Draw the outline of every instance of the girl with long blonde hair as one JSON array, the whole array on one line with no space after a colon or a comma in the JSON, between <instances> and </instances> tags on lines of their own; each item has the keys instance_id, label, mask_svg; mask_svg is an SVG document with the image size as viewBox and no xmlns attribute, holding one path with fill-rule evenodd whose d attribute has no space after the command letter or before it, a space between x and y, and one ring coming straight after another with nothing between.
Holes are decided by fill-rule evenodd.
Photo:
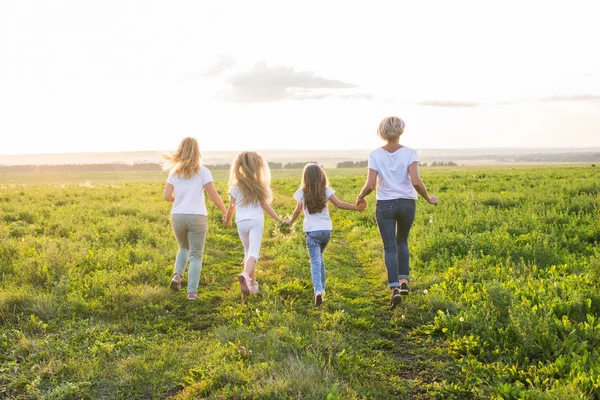
<instances>
[{"instance_id":1,"label":"girl with long blonde hair","mask_svg":"<svg viewBox=\"0 0 600 400\"><path fill-rule=\"evenodd\" d=\"M315 299L315 307L322 304L325 291L325 283L326 277L323 253L331 237L332 225L328 209L329 200L337 207L341 209L357 211L364 211L366 204L353 205L340 200L334 195L335 191L331 188L326 174L323 168L318 164L310 163L305 166L302 175L301 187L295 192L293 197L297 202L296 208L290 220L285 222L291 226L304 210L304 221L303 228L310 259L311 273Z\"/></svg>"},{"instance_id":2,"label":"girl with long blonde hair","mask_svg":"<svg viewBox=\"0 0 600 400\"><path fill-rule=\"evenodd\" d=\"M282 222L280 218L271 206L272 196L270 185L270 169L264 158L256 152L240 152L231 166L229 182L230 205L223 219L224 225L231 226L234 212L239 235L244 247L244 271L238 276L241 292L245 295L258 293L258 284L255 278L255 265L258 260L264 227L264 211L278 222Z\"/></svg>"},{"instance_id":3,"label":"girl with long blonde hair","mask_svg":"<svg viewBox=\"0 0 600 400\"><path fill-rule=\"evenodd\" d=\"M205 202L204 189L219 209L225 214L227 210L213 184L213 178L208 168L201 165L201 156L197 140L189 137L182 140L176 152L162 155L165 160L163 168L170 170L163 194L163 198L167 201L173 203L171 214L171 223L174 234L179 246L172 279L170 285L172 290L179 290L181 286L180 282L186 266L189 260L187 288L189 300L196 300L208 225L207 217L208 213Z\"/></svg>"}]
</instances>

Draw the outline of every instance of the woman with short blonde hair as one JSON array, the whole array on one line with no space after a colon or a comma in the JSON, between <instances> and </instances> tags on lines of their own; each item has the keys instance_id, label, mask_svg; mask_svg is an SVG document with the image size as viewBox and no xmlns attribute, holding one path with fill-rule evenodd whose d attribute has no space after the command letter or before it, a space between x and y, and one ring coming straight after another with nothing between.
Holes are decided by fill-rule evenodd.
<instances>
[{"instance_id":1,"label":"woman with short blonde hair","mask_svg":"<svg viewBox=\"0 0 600 400\"><path fill-rule=\"evenodd\" d=\"M377 135L385 141L396 140L401 136L404 131L405 124L403 120L397 117L385 117L381 122L377 130Z\"/></svg>"},{"instance_id":2,"label":"woman with short blonde hair","mask_svg":"<svg viewBox=\"0 0 600 400\"><path fill-rule=\"evenodd\" d=\"M369 159L367 180L356 201L357 205L366 201L365 197L376 188L377 201L376 206L376 218L384 246L385 258L385 263L388 275L388 283L392 293L391 308L401 303L402 296L409 293L408 283L409 279L409 252L407 240L415 217L417 193L421 195L427 202L434 205L438 204L437 197L429 195L425 186L419 175L418 166L418 156L416 151L400 144L399 140L405 129L405 124L403 120L395 116L383 118L376 132L379 137L386 141L385 145L370 153Z\"/></svg>"}]
</instances>

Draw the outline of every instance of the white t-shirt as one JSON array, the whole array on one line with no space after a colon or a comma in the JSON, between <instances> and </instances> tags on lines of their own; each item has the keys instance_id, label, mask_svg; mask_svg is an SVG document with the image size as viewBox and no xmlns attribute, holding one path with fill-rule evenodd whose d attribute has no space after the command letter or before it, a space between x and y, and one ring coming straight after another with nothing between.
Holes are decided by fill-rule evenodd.
<instances>
[{"instance_id":1,"label":"white t-shirt","mask_svg":"<svg viewBox=\"0 0 600 400\"><path fill-rule=\"evenodd\" d=\"M327 200L324 209L320 212L310 214L304 203L304 192L302 188L298 189L293 196L294 199L303 204L304 210L304 215L303 232L309 232L323 230L332 230L332 222L329 215L328 206L329 199L335 192L334 190L327 186L325 194Z\"/></svg>"},{"instance_id":2,"label":"white t-shirt","mask_svg":"<svg viewBox=\"0 0 600 400\"><path fill-rule=\"evenodd\" d=\"M235 199L236 199L236 203L235 222L237 223L241 221L248 220L257 220L264 221L264 213L261 204L257 203L253 204L254 203L246 204L243 195L237 186L233 186L229 191L229 195Z\"/></svg>"},{"instance_id":3,"label":"white t-shirt","mask_svg":"<svg viewBox=\"0 0 600 400\"><path fill-rule=\"evenodd\" d=\"M213 181L212 175L208 168L201 166L199 173L187 179L174 173L170 173L166 183L173 185L174 189L174 199L171 214L192 214L209 215L205 203L204 190L204 186Z\"/></svg>"},{"instance_id":4,"label":"white t-shirt","mask_svg":"<svg viewBox=\"0 0 600 400\"><path fill-rule=\"evenodd\" d=\"M369 154L369 159L368 168L375 170L378 174L376 197L377 200L410 199L417 199L418 195L412 184L408 171L409 165L418 160L418 156L415 150L406 147L402 147L392 153L380 148Z\"/></svg>"}]
</instances>

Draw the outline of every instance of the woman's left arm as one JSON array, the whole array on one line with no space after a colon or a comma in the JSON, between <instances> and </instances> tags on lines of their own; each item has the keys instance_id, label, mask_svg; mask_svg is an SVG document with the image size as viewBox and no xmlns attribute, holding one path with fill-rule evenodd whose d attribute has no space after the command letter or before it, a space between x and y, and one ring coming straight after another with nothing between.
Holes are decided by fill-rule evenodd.
<instances>
[{"instance_id":1,"label":"woman's left arm","mask_svg":"<svg viewBox=\"0 0 600 400\"><path fill-rule=\"evenodd\" d=\"M166 201L170 202L174 202L174 187L172 184L168 183L165 186L163 193L163 199Z\"/></svg>"},{"instance_id":2,"label":"woman's left arm","mask_svg":"<svg viewBox=\"0 0 600 400\"><path fill-rule=\"evenodd\" d=\"M214 186L213 182L208 182L204 187L206 190L210 198L217 207L225 214L227 213L227 209L224 204L220 196L216 190Z\"/></svg>"}]
</instances>

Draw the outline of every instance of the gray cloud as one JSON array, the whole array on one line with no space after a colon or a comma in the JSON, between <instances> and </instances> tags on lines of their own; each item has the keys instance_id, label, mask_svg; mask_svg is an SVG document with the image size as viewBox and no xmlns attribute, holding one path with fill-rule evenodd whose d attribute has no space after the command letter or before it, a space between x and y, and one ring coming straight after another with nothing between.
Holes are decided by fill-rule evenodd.
<instances>
[{"instance_id":1,"label":"gray cloud","mask_svg":"<svg viewBox=\"0 0 600 400\"><path fill-rule=\"evenodd\" d=\"M205 77L215 77L220 75L224 72L236 65L236 61L232 56L226 55L221 55L217 61L208 69L200 74L200 76Z\"/></svg>"},{"instance_id":2,"label":"gray cloud","mask_svg":"<svg viewBox=\"0 0 600 400\"><path fill-rule=\"evenodd\" d=\"M476 107L481 105L481 103L475 102L455 101L433 100L427 100L416 103L421 106L442 107L450 107L463 108Z\"/></svg>"},{"instance_id":3,"label":"gray cloud","mask_svg":"<svg viewBox=\"0 0 600 400\"><path fill-rule=\"evenodd\" d=\"M499 101L490 103L471 102L463 101L428 100L419 102L416 104L423 106L441 107L470 108L487 105L490 106L503 106L521 103L538 102L573 102L596 101L600 101L600 95L594 94L575 94L571 95L561 94L540 98L525 98L510 100Z\"/></svg>"},{"instance_id":4,"label":"gray cloud","mask_svg":"<svg viewBox=\"0 0 600 400\"><path fill-rule=\"evenodd\" d=\"M269 67L264 61L255 65L252 69L230 76L227 80L231 85L232 89L229 98L234 101L249 102L269 102L287 99L299 100L318 99L338 96L339 92L348 89L357 88L354 84L338 80L320 77L309 71L296 71L293 67L281 66Z\"/></svg>"},{"instance_id":5,"label":"gray cloud","mask_svg":"<svg viewBox=\"0 0 600 400\"><path fill-rule=\"evenodd\" d=\"M541 98L540 101L545 102L563 102L584 101L595 101L600 100L600 95L588 94L578 94L576 95L557 95Z\"/></svg>"}]
</instances>

